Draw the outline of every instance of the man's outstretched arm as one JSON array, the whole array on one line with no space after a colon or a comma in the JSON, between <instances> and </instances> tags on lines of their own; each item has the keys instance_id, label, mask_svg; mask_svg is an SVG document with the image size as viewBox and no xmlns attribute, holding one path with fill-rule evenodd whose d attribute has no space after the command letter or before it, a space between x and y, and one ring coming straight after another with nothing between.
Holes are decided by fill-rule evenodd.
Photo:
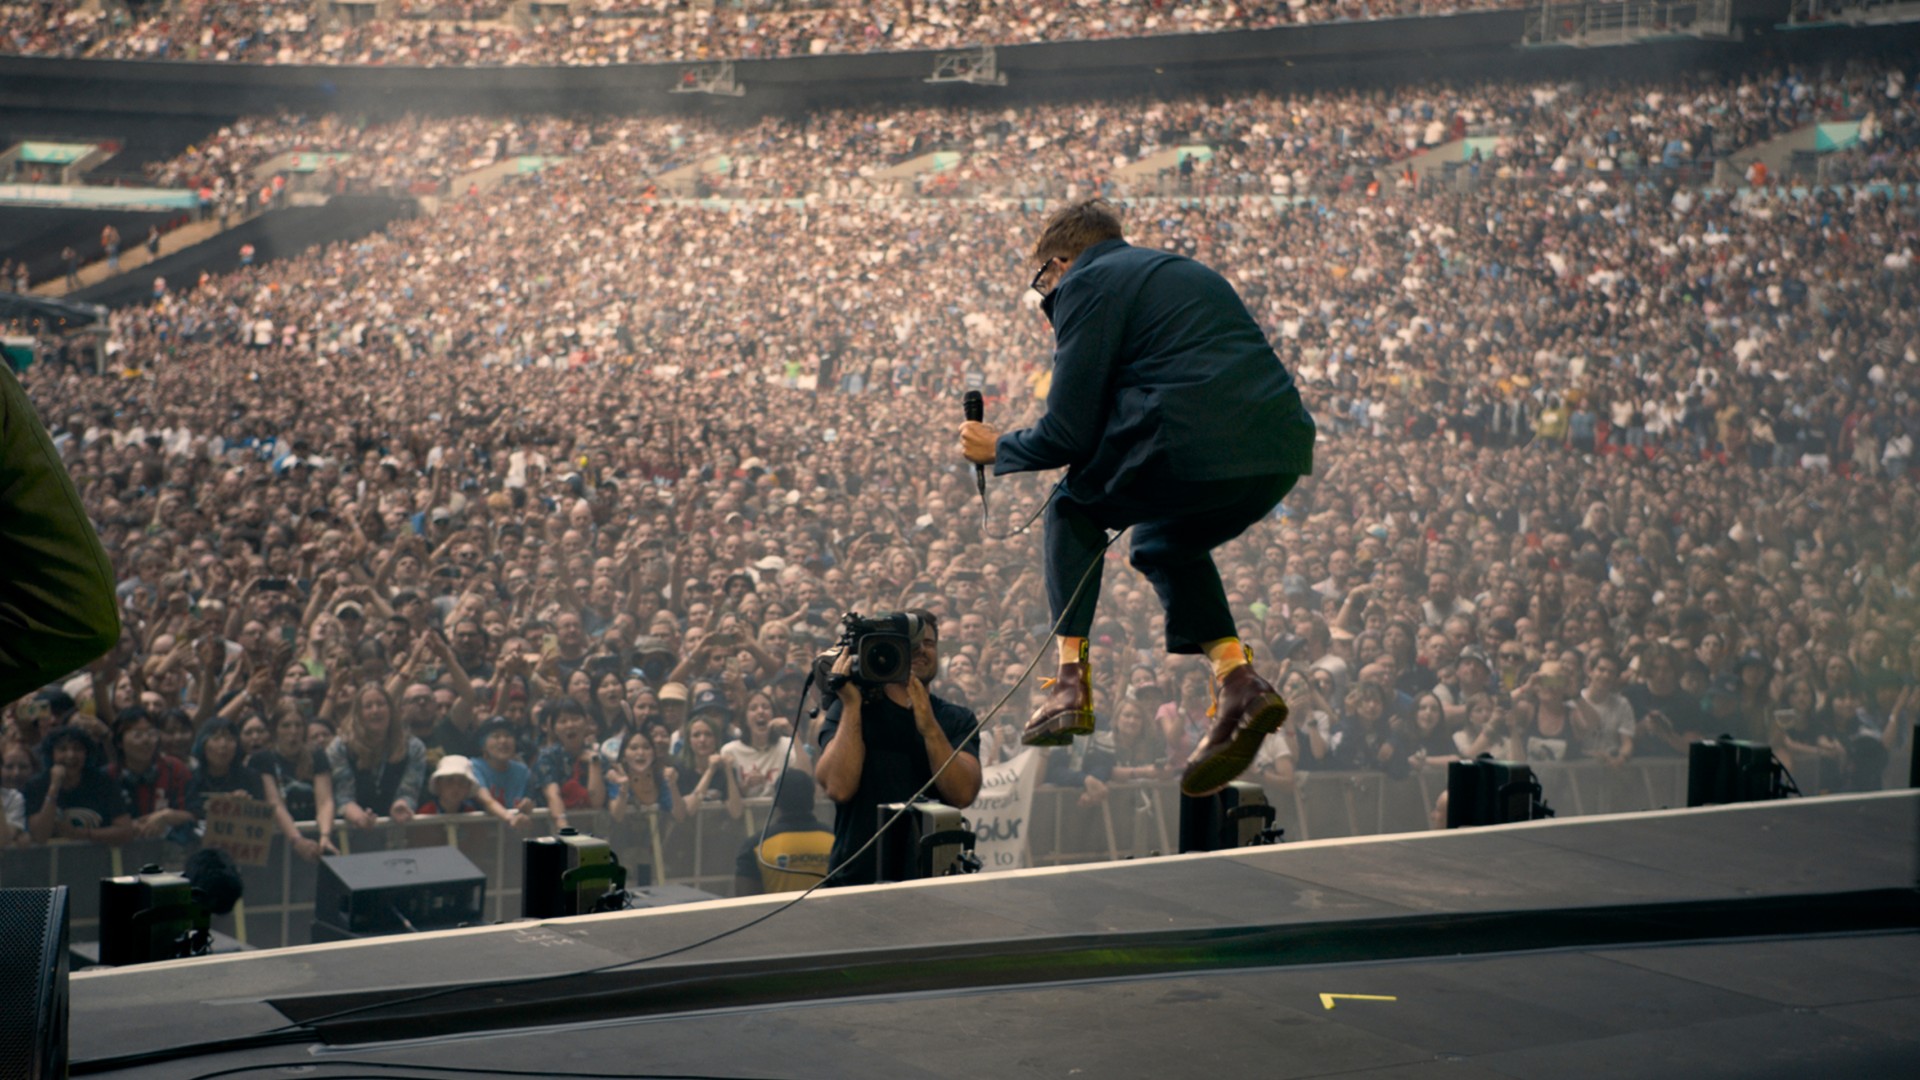
<instances>
[{"instance_id":1,"label":"man's outstretched arm","mask_svg":"<svg viewBox=\"0 0 1920 1080\"><path fill-rule=\"evenodd\" d=\"M1093 456L1106 422L1113 369L1118 356L1126 312L1117 309L1115 301L1089 286L1070 281L1062 285L1056 310L1057 334L1053 380L1048 395L1046 412L1032 427L999 436L992 461L995 474L1060 468L1085 462Z\"/></svg>"},{"instance_id":2,"label":"man's outstretched arm","mask_svg":"<svg viewBox=\"0 0 1920 1080\"><path fill-rule=\"evenodd\" d=\"M105 653L117 643L120 632L113 572L96 532L84 513L78 492L15 376L0 364L0 703L11 701Z\"/></svg>"}]
</instances>

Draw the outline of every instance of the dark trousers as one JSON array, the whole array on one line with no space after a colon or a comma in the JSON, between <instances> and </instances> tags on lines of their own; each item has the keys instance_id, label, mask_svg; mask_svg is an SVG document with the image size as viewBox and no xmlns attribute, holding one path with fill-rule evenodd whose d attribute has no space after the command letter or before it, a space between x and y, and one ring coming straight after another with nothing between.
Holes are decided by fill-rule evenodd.
<instances>
[{"instance_id":1,"label":"dark trousers","mask_svg":"<svg viewBox=\"0 0 1920 1080\"><path fill-rule=\"evenodd\" d=\"M1133 527L1130 562L1150 580L1166 613L1167 652L1197 654L1205 642L1237 635L1237 631L1211 550L1233 539L1267 515L1296 484L1298 475L1278 475L1127 489L1092 502L1082 502L1062 487L1048 506L1045 543L1045 579L1051 611L1061 636L1087 637L1092 627L1101 581L1105 530Z\"/></svg>"}]
</instances>

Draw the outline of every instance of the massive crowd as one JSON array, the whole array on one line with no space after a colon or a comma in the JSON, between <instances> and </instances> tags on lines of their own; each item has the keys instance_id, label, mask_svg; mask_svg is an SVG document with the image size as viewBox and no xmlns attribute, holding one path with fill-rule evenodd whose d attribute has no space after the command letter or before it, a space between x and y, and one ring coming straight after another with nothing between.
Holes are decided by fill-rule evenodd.
<instances>
[{"instance_id":1,"label":"massive crowd","mask_svg":"<svg viewBox=\"0 0 1920 1080\"><path fill-rule=\"evenodd\" d=\"M510 159L621 152L634 174L660 181L659 193L753 198L995 195L1059 198L1073 191L1129 196L1168 194L1310 196L1366 187L1384 176L1404 187L1415 156L1463 138L1474 139L1458 167L1485 179L1550 181L1655 176L1707 181L1728 155L1816 122L1851 119L1861 125L1857 149L1820 156L1819 175L1830 180L1911 182L1920 176L1920 117L1905 70L1864 64L1834 73L1791 68L1607 83L1484 81L1300 94L1261 92L1220 97L965 108L840 109L735 122L702 117L354 117L287 113L236 119L178 155L143 167L152 183L225 193L257 190L277 173L317 190L461 195L460 177Z\"/></svg>"},{"instance_id":2,"label":"massive crowd","mask_svg":"<svg viewBox=\"0 0 1920 1080\"><path fill-rule=\"evenodd\" d=\"M435 193L447 191L454 178L514 157L576 154L586 149L592 134L588 124L551 116L520 118L462 117L427 120L411 117L379 123L326 114L315 117L285 113L275 116L245 117L223 126L172 159L147 163L142 172L157 186L245 191L272 174L299 171L312 178L312 187L323 192ZM658 164L640 157L635 166L651 172ZM313 162L287 161L289 156L312 155Z\"/></svg>"},{"instance_id":3,"label":"massive crowd","mask_svg":"<svg viewBox=\"0 0 1920 1080\"><path fill-rule=\"evenodd\" d=\"M653 178L677 166L723 161L701 179L701 194L771 198L804 194L1060 194L1067 184L1114 194L1308 194L1359 183L1445 142L1478 135L1479 169L1499 179L1683 172L1711 177L1714 162L1810 124L1847 118L1862 122L1862 152L1840 156L1839 180L1910 179L1919 124L1905 70L1863 65L1831 73L1782 68L1736 77L1679 77L1658 83L1480 83L1286 94L1267 92L1164 102L1140 100L1019 108L903 108L878 115L871 110L828 110L801 117L766 117L733 125L699 117L630 117L596 122L554 117L400 117L386 122L288 114L239 120L175 160L147 167L156 184L197 184L251 173L280 154L299 150L349 156L330 165L333 182L345 188L395 188L423 182L445 188L457 175L514 155L569 156L612 141L629 146L635 173ZM890 167L939 153L957 156L948 166L896 180L880 176ZM1139 161L1184 146L1205 146L1205 153L1142 174Z\"/></svg>"},{"instance_id":4,"label":"massive crowd","mask_svg":"<svg viewBox=\"0 0 1920 1080\"><path fill-rule=\"evenodd\" d=\"M342 830L437 809L480 809L522 825L529 810L650 805L667 814L764 795L781 760L807 769L815 740L791 719L811 658L834 637L840 612L926 607L942 618L941 694L987 712L1046 641L1036 535L986 536L952 437L960 391L981 386L1004 427L1034 414L1046 389L1049 331L1025 289L1033 207L1016 199L838 198L698 203L659 198L636 153L674 157L651 120L530 121L408 133L411 121L367 130L417 160L551 131L571 160L370 236L202 282L113 315L113 376L45 365L24 378L119 568L125 635L117 650L62 683L5 710L6 840L190 835L207 792L244 789L276 803L288 842L312 857ZM1877 788L1910 738L1920 672L1920 510L1910 465L1920 420L1916 202L1889 188L1693 187L1677 172L1571 176L1544 159L1542 182L1433 185L1307 184L1308 202L1242 195L1130 203L1132 240L1193 255L1228 274L1299 379L1323 431L1319 473L1218 559L1246 639L1295 710L1259 765L1271 784L1304 769L1413 770L1468 753L1623 764L1723 732L1760 739L1825 789ZM1889 132L1908 131L1913 101L1899 73L1755 80L1752 93L1681 82L1609 92L1620 110L1559 111L1535 89L1262 100L1214 110L1174 101L1133 129L1084 135L1064 110L1043 153L1094 184L1117 156L1201 133L1219 141L1269 125L1260 168L1314 167L1352 142L1326 121L1356 107L1399 118L1382 140L1471 109L1537 162L1617 126L1653 146L1704 96L1742 103L1739 124L1786 122L1779 110L1849 85L1885 95ZM1160 655L1157 605L1136 575L1109 573L1093 640L1103 734L1056 760L1052 778L1104 799L1113 781L1165 777L1206 723L1207 668ZM861 136L910 152L916 140L989 139L990 115L915 113L907 130L842 114L742 131L683 130L681 149L754 137L780 149L784 173L851 168ZM1021 479L995 487L996 532L1018 523L1046 489ZM1016 753L1022 694L984 732L988 762ZM258 160L284 145L234 129L232 160Z\"/></svg>"},{"instance_id":5,"label":"massive crowd","mask_svg":"<svg viewBox=\"0 0 1920 1080\"><path fill-rule=\"evenodd\" d=\"M0 4L0 53L97 59L178 60L274 64L466 66L595 65L766 58L1218 32L1314 23L1418 16L1526 6L1516 0L1244 0L1198 5L1142 0L1048 0L1016 4L1001 0L916 4L900 0L863 4L815 0L742 0L702 6L682 0L591 0L585 6L537 0L522 14L506 3L403 0L382 17L360 18L374 5L335 5L319 16L311 0L273 0L245 5L222 0L193 0L129 10L113 5L87 6L67 0L11 0Z\"/></svg>"}]
</instances>

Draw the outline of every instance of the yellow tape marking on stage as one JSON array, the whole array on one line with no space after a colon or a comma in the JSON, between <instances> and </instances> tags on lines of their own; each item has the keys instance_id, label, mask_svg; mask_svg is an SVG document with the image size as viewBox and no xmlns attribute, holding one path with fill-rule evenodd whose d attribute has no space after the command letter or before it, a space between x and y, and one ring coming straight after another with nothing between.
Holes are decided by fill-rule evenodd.
<instances>
[{"instance_id":1,"label":"yellow tape marking on stage","mask_svg":"<svg viewBox=\"0 0 1920 1080\"><path fill-rule=\"evenodd\" d=\"M1319 997L1324 1009L1329 1010L1334 1009L1336 999L1397 1002L1397 997L1391 996L1355 994L1343 994L1321 993Z\"/></svg>"}]
</instances>

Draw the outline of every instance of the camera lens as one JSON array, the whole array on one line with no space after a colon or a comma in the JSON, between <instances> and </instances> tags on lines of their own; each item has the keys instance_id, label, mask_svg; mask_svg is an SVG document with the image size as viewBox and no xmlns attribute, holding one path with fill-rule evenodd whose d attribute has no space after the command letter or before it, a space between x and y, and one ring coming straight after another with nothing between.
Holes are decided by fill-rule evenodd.
<instances>
[{"instance_id":1,"label":"camera lens","mask_svg":"<svg viewBox=\"0 0 1920 1080\"><path fill-rule=\"evenodd\" d=\"M875 682L888 682L897 681L906 668L906 654L893 639L883 639L870 643L862 659L862 673L866 678Z\"/></svg>"}]
</instances>

